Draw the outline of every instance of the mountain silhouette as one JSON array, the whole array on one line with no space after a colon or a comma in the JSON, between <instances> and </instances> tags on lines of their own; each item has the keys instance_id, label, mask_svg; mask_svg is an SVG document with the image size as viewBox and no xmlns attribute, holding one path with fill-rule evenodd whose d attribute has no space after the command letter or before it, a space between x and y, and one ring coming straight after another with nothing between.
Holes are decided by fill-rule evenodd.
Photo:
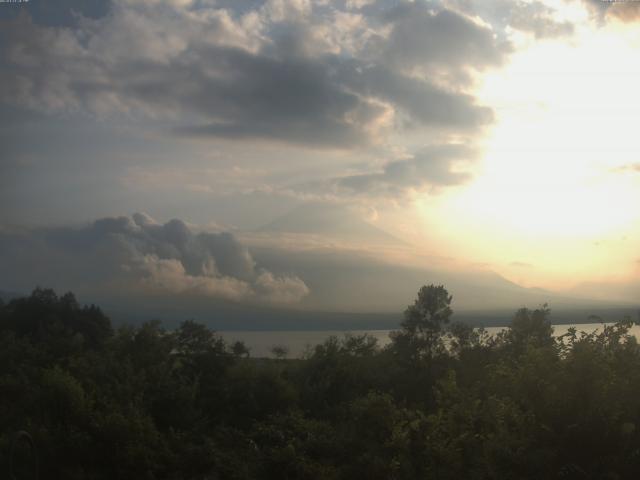
<instances>
[{"instance_id":1,"label":"mountain silhouette","mask_svg":"<svg viewBox=\"0 0 640 480\"><path fill-rule=\"evenodd\" d=\"M284 215L279 217L257 229L258 232L305 234L318 235L333 239L362 242L373 244L398 245L406 245L406 243L389 233L373 225L362 218L356 211L342 206L319 204L306 204L296 208Z\"/></svg>"}]
</instances>

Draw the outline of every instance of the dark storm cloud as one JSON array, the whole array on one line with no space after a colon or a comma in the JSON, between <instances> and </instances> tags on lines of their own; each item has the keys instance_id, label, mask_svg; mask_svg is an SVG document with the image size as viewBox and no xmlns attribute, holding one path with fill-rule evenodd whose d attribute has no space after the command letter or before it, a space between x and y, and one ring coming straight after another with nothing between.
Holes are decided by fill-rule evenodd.
<instances>
[{"instance_id":1,"label":"dark storm cloud","mask_svg":"<svg viewBox=\"0 0 640 480\"><path fill-rule=\"evenodd\" d=\"M122 111L155 119L170 119L178 133L236 139L264 138L304 144L344 147L365 144L395 127L436 126L453 130L479 126L492 122L491 109L477 105L473 97L462 92L458 74L500 64L510 49L504 41L498 42L491 30L440 6L403 2L387 11L371 16L354 16L330 6L311 7L305 2L265 2L251 10L215 7L179 2L152 2L114 1L107 14L97 19L80 19L75 25L54 27L35 24L27 14L4 22L2 62L6 65L0 78L4 87L0 100L38 110L88 112L102 116ZM334 21L341 15L350 21Z\"/></svg>"},{"instance_id":2,"label":"dark storm cloud","mask_svg":"<svg viewBox=\"0 0 640 480\"><path fill-rule=\"evenodd\" d=\"M27 290L41 282L60 288L91 292L147 292L165 294L188 294L236 300L277 303L297 302L309 292L303 281L292 275L275 275L257 265L248 249L230 233L193 233L185 223L176 219L160 225L145 214L136 213L131 217L113 217L100 219L85 227L43 228L18 232L0 232L0 284L17 289Z\"/></svg>"}]
</instances>

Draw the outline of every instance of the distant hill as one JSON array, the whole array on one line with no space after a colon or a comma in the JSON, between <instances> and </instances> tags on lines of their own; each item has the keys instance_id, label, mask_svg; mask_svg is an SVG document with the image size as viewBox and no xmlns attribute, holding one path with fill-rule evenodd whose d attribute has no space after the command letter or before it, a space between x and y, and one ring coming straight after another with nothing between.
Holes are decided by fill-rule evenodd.
<instances>
[{"instance_id":1,"label":"distant hill","mask_svg":"<svg viewBox=\"0 0 640 480\"><path fill-rule=\"evenodd\" d=\"M8 302L13 299L18 298L25 296L27 296L25 294L11 291L6 291L0 290L0 300L5 301L3 302Z\"/></svg>"},{"instance_id":2,"label":"distant hill","mask_svg":"<svg viewBox=\"0 0 640 480\"><path fill-rule=\"evenodd\" d=\"M258 265L276 273L293 273L303 280L311 291L298 307L309 311L401 313L414 298L419 287L426 284L443 284L453 296L454 311L474 311L476 316L484 319L478 323L495 325L504 324L516 309L525 306L532 308L548 303L554 311L573 312L558 319L559 323L585 320L591 310L625 308L632 307L626 302L608 302L600 298L557 293L540 288L525 288L490 270L474 268L448 267L437 259L430 263L425 257L413 266L405 260L404 264L388 261L385 248L403 247L411 256L411 247L391 234L367 222L356 212L342 206L310 203L299 207L259 228L257 232L263 232L274 236L290 234L313 235L323 239L339 239L358 246L379 246L380 250L357 250L340 247L312 247L301 249L281 248L277 243L252 245L252 253Z\"/></svg>"},{"instance_id":3,"label":"distant hill","mask_svg":"<svg viewBox=\"0 0 640 480\"><path fill-rule=\"evenodd\" d=\"M597 299L606 298L614 299L619 301L632 302L640 304L640 279L629 282L600 282L594 281L581 283L568 290L566 294L582 298L593 298Z\"/></svg>"},{"instance_id":4,"label":"distant hill","mask_svg":"<svg viewBox=\"0 0 640 480\"><path fill-rule=\"evenodd\" d=\"M132 299L94 298L79 299L84 303L97 303L116 324L140 324L151 319L161 320L166 328L176 328L184 319L194 319L217 331L332 331L389 330L398 329L403 318L403 309L393 312L384 313L376 312L366 313L312 310L301 310L238 304L219 300L200 298L193 298L188 303L176 304L175 298L159 297L137 297ZM556 308L553 303L550 318L553 324L572 324L599 323L588 317L595 314L607 322L619 321L626 316L634 317L636 309L627 307L574 307L560 306ZM475 326L492 327L508 325L519 305L510 308L474 310L459 310L454 306L453 321L466 323ZM530 307L535 308L537 305L531 303Z\"/></svg>"},{"instance_id":5,"label":"distant hill","mask_svg":"<svg viewBox=\"0 0 640 480\"><path fill-rule=\"evenodd\" d=\"M533 309L547 302L553 310L592 309L620 307L629 308L629 304L575 298L537 288L524 288L489 270L449 270L389 263L373 255L366 255L338 249L323 249L298 251L256 246L251 249L257 264L277 273L295 272L309 288L310 294L302 300L300 307L309 310L368 312L390 313L403 311L415 298L416 293L423 284L443 284L453 296L454 311L513 312L524 305ZM504 319L510 316L500 315Z\"/></svg>"},{"instance_id":6,"label":"distant hill","mask_svg":"<svg viewBox=\"0 0 640 480\"><path fill-rule=\"evenodd\" d=\"M346 207L322 204L307 204L296 208L283 216L279 217L257 229L258 232L281 233L313 234L335 239L357 241L365 241L369 244L393 244L402 245L406 243L387 232L363 220L357 213Z\"/></svg>"}]
</instances>

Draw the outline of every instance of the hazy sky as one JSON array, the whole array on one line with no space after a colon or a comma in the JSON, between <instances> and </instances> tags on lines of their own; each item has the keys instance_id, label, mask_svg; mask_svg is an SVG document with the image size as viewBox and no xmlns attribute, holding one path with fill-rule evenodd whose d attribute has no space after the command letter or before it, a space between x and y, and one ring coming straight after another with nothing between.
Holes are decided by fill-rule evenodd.
<instances>
[{"instance_id":1,"label":"hazy sky","mask_svg":"<svg viewBox=\"0 0 640 480\"><path fill-rule=\"evenodd\" d=\"M39 283L73 289L87 288L210 296L223 299L293 305L349 309L348 300L331 301L314 286L313 265L327 265L320 256L362 255L377 265L499 275L524 287L539 287L573 295L626 300L640 299L640 159L640 3L605 3L597 1L540 1L210 0L32 0L21 4L0 2L0 289L24 289Z\"/></svg>"}]
</instances>

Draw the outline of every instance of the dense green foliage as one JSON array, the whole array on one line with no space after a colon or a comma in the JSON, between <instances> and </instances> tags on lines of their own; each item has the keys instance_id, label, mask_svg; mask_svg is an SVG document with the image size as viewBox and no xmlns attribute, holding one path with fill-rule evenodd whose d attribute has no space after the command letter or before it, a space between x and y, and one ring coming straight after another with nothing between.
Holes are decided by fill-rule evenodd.
<instances>
[{"instance_id":1,"label":"dense green foliage","mask_svg":"<svg viewBox=\"0 0 640 480\"><path fill-rule=\"evenodd\" d=\"M5 472L12 432L29 430L39 449L42 479L93 479L279 479L572 479L635 478L640 472L640 351L628 320L586 335L574 331L555 339L547 308L518 310L509 329L494 337L464 325L451 323L451 298L443 287L422 287L415 303L407 309L401 330L392 334L392 344L381 350L371 336L332 337L301 359L252 359L242 343L230 345L205 327L189 320L170 333L155 322L114 330L98 307L80 307L71 293L58 298L52 291L38 289L29 297L0 305L0 459Z\"/></svg>"}]
</instances>

